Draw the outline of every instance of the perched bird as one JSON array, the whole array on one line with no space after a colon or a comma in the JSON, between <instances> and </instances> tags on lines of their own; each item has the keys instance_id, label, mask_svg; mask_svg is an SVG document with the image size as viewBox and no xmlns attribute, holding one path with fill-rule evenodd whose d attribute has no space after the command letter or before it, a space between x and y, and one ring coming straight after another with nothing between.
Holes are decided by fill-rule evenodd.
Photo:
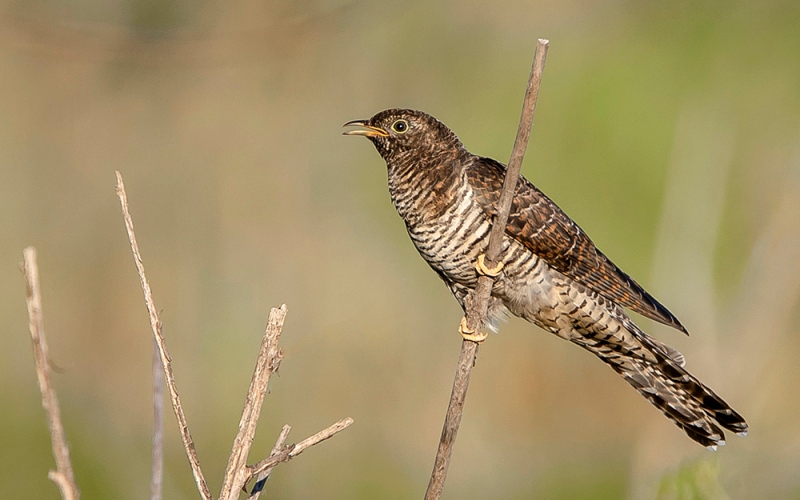
<instances>
[{"instance_id":1,"label":"perched bird","mask_svg":"<svg viewBox=\"0 0 800 500\"><path fill-rule=\"evenodd\" d=\"M451 130L429 114L409 109L387 109L369 119L347 122L344 134L366 136L387 163L389 193L418 252L442 279L466 312L470 291L476 287L479 273L495 276L486 327L496 331L499 320L511 313L580 346L599 357L695 441L712 449L726 443L720 426L745 436L748 428L744 419L716 394L684 369L684 355L642 331L626 313L624 307L686 333L679 320L636 282L600 252L580 227L530 182L520 175L503 239L500 262L495 269L487 269L483 262L492 221L497 209L506 168L501 162L469 153ZM468 339L480 341L486 336L467 330L464 320L459 330Z\"/></svg>"}]
</instances>

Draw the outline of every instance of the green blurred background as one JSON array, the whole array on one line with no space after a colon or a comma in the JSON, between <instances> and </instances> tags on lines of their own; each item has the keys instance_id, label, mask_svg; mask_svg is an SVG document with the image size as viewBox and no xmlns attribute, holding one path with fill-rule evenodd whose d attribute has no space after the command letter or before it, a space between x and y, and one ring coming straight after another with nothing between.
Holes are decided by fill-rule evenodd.
<instances>
[{"instance_id":1,"label":"green blurred background","mask_svg":"<svg viewBox=\"0 0 800 500\"><path fill-rule=\"evenodd\" d=\"M592 1L544 2L162 1L2 2L0 21L0 314L6 322L0 359L0 498L59 498L45 475L53 463L31 355L20 261L25 245L38 248L48 338L53 362L64 370L55 379L79 485L86 498L145 498L149 492L151 336L114 189L114 169L124 174L138 236L200 460L213 490L218 491L269 308L287 302L289 311L282 341L286 357L266 402L252 458L265 457L284 422L294 426L289 441L297 441L348 415L354 426L275 472L267 487L269 498L420 498L427 484L459 350L459 307L412 247L388 198L384 164L367 140L341 137L341 124L393 106L423 109L450 125L473 153L508 159L537 36L552 42L524 173L576 219L604 252L675 312L693 334L688 338L642 319L642 326L685 353L689 368L750 420L751 433L714 454L695 444L606 367L581 350L515 319L481 348L445 492L445 498L800 498L800 412L797 323L800 316L800 4L793 2ZM197 497L172 416L167 414L165 498Z\"/></svg>"}]
</instances>

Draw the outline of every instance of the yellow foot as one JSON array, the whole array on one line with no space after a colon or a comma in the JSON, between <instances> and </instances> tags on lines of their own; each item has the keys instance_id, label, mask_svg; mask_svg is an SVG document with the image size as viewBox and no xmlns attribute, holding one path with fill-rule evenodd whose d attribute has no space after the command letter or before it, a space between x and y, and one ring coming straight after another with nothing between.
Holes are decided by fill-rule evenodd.
<instances>
[{"instance_id":1,"label":"yellow foot","mask_svg":"<svg viewBox=\"0 0 800 500\"><path fill-rule=\"evenodd\" d=\"M458 330L464 339L472 341L478 343L482 343L489 335L485 332L480 331L476 332L475 330L469 328L467 324L467 318L463 317L460 323Z\"/></svg>"},{"instance_id":2,"label":"yellow foot","mask_svg":"<svg viewBox=\"0 0 800 500\"><path fill-rule=\"evenodd\" d=\"M494 268L488 268L485 264L485 254L480 254L477 259L477 262L475 266L476 269L479 274L491 277L496 277L500 275L504 266L502 262L498 262Z\"/></svg>"}]
</instances>

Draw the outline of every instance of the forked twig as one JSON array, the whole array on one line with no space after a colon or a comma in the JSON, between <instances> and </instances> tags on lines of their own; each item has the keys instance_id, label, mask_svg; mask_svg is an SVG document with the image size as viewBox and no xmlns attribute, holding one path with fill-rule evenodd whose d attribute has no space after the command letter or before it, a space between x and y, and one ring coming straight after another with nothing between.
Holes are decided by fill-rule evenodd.
<instances>
[{"instance_id":1,"label":"forked twig","mask_svg":"<svg viewBox=\"0 0 800 500\"><path fill-rule=\"evenodd\" d=\"M116 174L117 182L116 190L119 197L132 252L141 284L153 334L157 345L173 409L179 424L179 430L198 490L204 499L211 500L212 496L201 470L192 438L190 434L177 389L171 364L171 359L167 351L161 329L162 325L152 298L150 286L145 274L143 263L135 236L132 219L129 211L126 194L121 174L117 170Z\"/></svg>"},{"instance_id":2,"label":"forked twig","mask_svg":"<svg viewBox=\"0 0 800 500\"><path fill-rule=\"evenodd\" d=\"M226 469L219 500L236 500L248 477L247 459L255 434L256 428L271 374L278 370L282 356L278 344L287 310L285 304L279 308L273 308L270 313L268 324L262 342L258 358L246 399L239 425L239 430L236 436Z\"/></svg>"},{"instance_id":3,"label":"forked twig","mask_svg":"<svg viewBox=\"0 0 800 500\"><path fill-rule=\"evenodd\" d=\"M498 206L498 211L493 222L485 257L485 263L488 268L494 268L499 260L502 242L522 162L530 135L540 84L549 43L547 39L539 39L528 83L520 121L510 159L508 165ZM431 477L425 496L426 500L436 500L440 498L461 419L471 371L475 363L479 343L463 339L456 375ZM467 327L475 331L481 327L486 317L494 278L482 274L478 280L478 285L472 293L467 310Z\"/></svg>"},{"instance_id":4,"label":"forked twig","mask_svg":"<svg viewBox=\"0 0 800 500\"><path fill-rule=\"evenodd\" d=\"M330 438L350 426L353 422L352 418L348 417L343 419L323 430L296 444L283 447L277 452L273 452L268 458L248 467L248 481L253 477L261 474L279 464L288 461L297 456L306 449Z\"/></svg>"},{"instance_id":5,"label":"forked twig","mask_svg":"<svg viewBox=\"0 0 800 500\"><path fill-rule=\"evenodd\" d=\"M264 485L268 479L273 469L274 468L268 468L256 476L256 482L250 495L247 500L257 500L260 496ZM274 455L281 451L292 427L287 424L282 429L271 451L270 456Z\"/></svg>"},{"instance_id":6,"label":"forked twig","mask_svg":"<svg viewBox=\"0 0 800 500\"><path fill-rule=\"evenodd\" d=\"M78 500L80 496L74 477L60 412L59 404L55 391L50 382L50 373L48 351L43 325L42 303L35 247L29 247L23 250L24 260L22 267L26 282L26 297L29 320L29 326L33 348L38 382L42 398L42 404L47 416L48 426L50 430L53 453L56 463L56 470L49 471L48 476L58 487L64 500Z\"/></svg>"}]
</instances>

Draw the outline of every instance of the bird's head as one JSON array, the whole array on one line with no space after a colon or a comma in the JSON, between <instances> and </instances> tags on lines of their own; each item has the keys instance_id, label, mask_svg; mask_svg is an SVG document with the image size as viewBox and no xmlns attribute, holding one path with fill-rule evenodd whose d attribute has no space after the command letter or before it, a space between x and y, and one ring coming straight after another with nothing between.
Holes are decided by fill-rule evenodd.
<instances>
[{"instance_id":1,"label":"bird's head","mask_svg":"<svg viewBox=\"0 0 800 500\"><path fill-rule=\"evenodd\" d=\"M359 127L342 132L346 135L360 135L369 138L383 158L389 163L415 157L435 157L449 153L458 154L464 150L463 146L455 134L435 118L423 112L409 109L388 109L378 113L368 120L356 120L345 123L345 127L353 126Z\"/></svg>"}]
</instances>

